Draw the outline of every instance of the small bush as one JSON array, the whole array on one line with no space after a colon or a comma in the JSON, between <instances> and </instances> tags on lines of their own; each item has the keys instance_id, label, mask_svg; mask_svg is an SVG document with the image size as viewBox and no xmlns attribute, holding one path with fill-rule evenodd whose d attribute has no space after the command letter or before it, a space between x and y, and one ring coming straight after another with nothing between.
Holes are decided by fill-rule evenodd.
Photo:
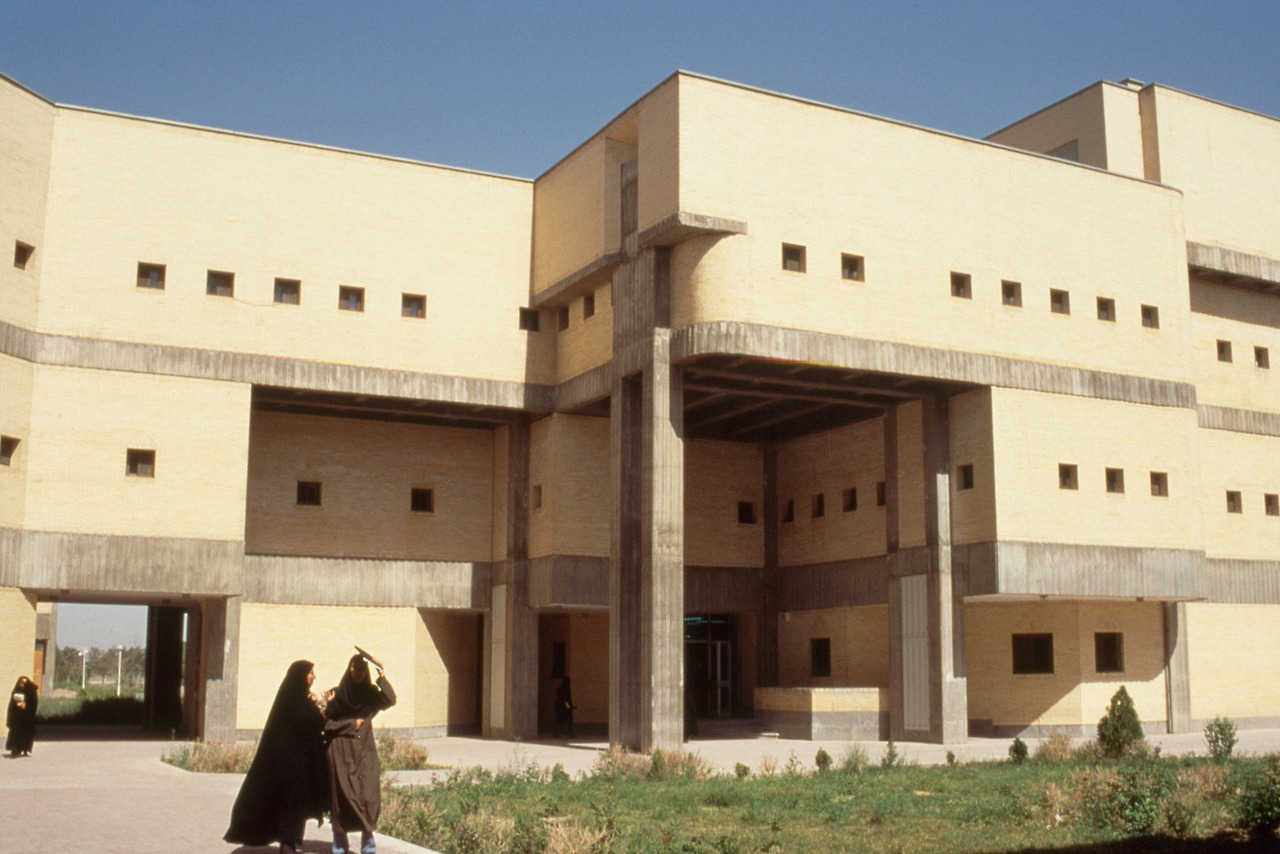
<instances>
[{"instance_id":1,"label":"small bush","mask_svg":"<svg viewBox=\"0 0 1280 854\"><path fill-rule=\"evenodd\" d=\"M1243 785L1238 807L1240 825L1256 837L1272 836L1280 825L1280 756L1270 756L1261 770L1249 776Z\"/></svg>"},{"instance_id":2,"label":"small bush","mask_svg":"<svg viewBox=\"0 0 1280 854\"><path fill-rule=\"evenodd\" d=\"M900 764L900 758L898 754L894 740L891 738L887 741L886 750L880 761L880 766L886 769L895 767Z\"/></svg>"},{"instance_id":3,"label":"small bush","mask_svg":"<svg viewBox=\"0 0 1280 854\"><path fill-rule=\"evenodd\" d=\"M429 762L429 754L427 749L411 740L397 738L384 732L376 738L381 771L404 770L420 770L434 767Z\"/></svg>"},{"instance_id":4,"label":"small bush","mask_svg":"<svg viewBox=\"0 0 1280 854\"><path fill-rule=\"evenodd\" d=\"M751 772L749 766L741 762L736 762L734 768L734 772L737 779L745 779L749 777Z\"/></svg>"},{"instance_id":5,"label":"small bush","mask_svg":"<svg viewBox=\"0 0 1280 854\"><path fill-rule=\"evenodd\" d=\"M1132 744L1143 738L1142 726L1132 700L1123 684L1111 699L1107 711L1099 721L1097 729L1098 742L1104 754L1111 758L1123 757Z\"/></svg>"},{"instance_id":6,"label":"small bush","mask_svg":"<svg viewBox=\"0 0 1280 854\"><path fill-rule=\"evenodd\" d=\"M1034 761L1048 763L1062 763L1072 761L1075 757L1076 753L1071 737L1064 732L1055 730L1049 737L1040 741L1033 754Z\"/></svg>"},{"instance_id":7,"label":"small bush","mask_svg":"<svg viewBox=\"0 0 1280 854\"><path fill-rule=\"evenodd\" d=\"M193 742L181 744L162 753L162 761L184 770L199 773L247 773L257 748L255 743L217 742Z\"/></svg>"},{"instance_id":8,"label":"small bush","mask_svg":"<svg viewBox=\"0 0 1280 854\"><path fill-rule=\"evenodd\" d=\"M592 771L593 775L608 779L637 779L645 776L650 766L649 758L626 750L618 745L611 745L608 749L599 753L594 762Z\"/></svg>"},{"instance_id":9,"label":"small bush","mask_svg":"<svg viewBox=\"0 0 1280 854\"><path fill-rule=\"evenodd\" d=\"M860 774L868 766L868 757L865 749L860 745L852 743L846 750L841 759L840 770L845 773Z\"/></svg>"},{"instance_id":10,"label":"small bush","mask_svg":"<svg viewBox=\"0 0 1280 854\"><path fill-rule=\"evenodd\" d=\"M833 760L829 753L824 748L819 748L815 756L815 764L819 773L825 773L830 769Z\"/></svg>"},{"instance_id":11,"label":"small bush","mask_svg":"<svg viewBox=\"0 0 1280 854\"><path fill-rule=\"evenodd\" d=\"M647 774L649 779L659 780L666 779L667 775L667 771L664 753L661 748L655 748L651 756L650 765Z\"/></svg>"},{"instance_id":12,"label":"small bush","mask_svg":"<svg viewBox=\"0 0 1280 854\"><path fill-rule=\"evenodd\" d=\"M1019 737L1015 737L1009 747L1008 752L1010 760L1016 764L1020 764L1028 758L1029 752L1027 745Z\"/></svg>"},{"instance_id":13,"label":"small bush","mask_svg":"<svg viewBox=\"0 0 1280 854\"><path fill-rule=\"evenodd\" d=\"M1210 756L1217 761L1224 761L1230 757L1237 742L1236 726L1231 719L1219 716L1215 718L1205 726L1204 735Z\"/></svg>"}]
</instances>

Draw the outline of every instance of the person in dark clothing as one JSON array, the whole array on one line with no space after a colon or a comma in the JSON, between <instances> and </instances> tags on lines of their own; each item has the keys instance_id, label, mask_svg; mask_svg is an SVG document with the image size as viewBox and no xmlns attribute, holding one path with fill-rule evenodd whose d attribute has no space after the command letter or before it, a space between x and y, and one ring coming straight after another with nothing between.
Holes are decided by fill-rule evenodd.
<instances>
[{"instance_id":1,"label":"person in dark clothing","mask_svg":"<svg viewBox=\"0 0 1280 854\"><path fill-rule=\"evenodd\" d=\"M565 676L558 688L555 697L555 719L553 731L553 737L560 737L561 733L566 733L568 738L574 738L573 723L573 710L577 707L572 698L570 677Z\"/></svg>"},{"instance_id":2,"label":"person in dark clothing","mask_svg":"<svg viewBox=\"0 0 1280 854\"><path fill-rule=\"evenodd\" d=\"M324 718L315 695L309 690L315 676L311 661L299 660L291 664L279 688L263 729L254 758L232 809L230 826L223 838L228 842L257 846L278 842L282 852L297 851L301 844L307 819L316 818L318 825L328 802L327 768L323 738Z\"/></svg>"},{"instance_id":3,"label":"person in dark clothing","mask_svg":"<svg viewBox=\"0 0 1280 854\"><path fill-rule=\"evenodd\" d=\"M11 692L7 710L6 724L8 731L5 747L10 753L11 758L30 755L35 737L35 722L38 703L38 689L34 682L25 676L20 676Z\"/></svg>"},{"instance_id":4,"label":"person in dark clothing","mask_svg":"<svg viewBox=\"0 0 1280 854\"><path fill-rule=\"evenodd\" d=\"M351 657L348 667L327 706L325 727L330 791L330 821L334 839L333 854L348 854L348 830L361 830L361 854L375 854L376 845L373 834L380 812L379 760L371 723L377 713L396 704L396 695L379 662L362 654ZM377 681L370 679L369 661L378 669Z\"/></svg>"}]
</instances>

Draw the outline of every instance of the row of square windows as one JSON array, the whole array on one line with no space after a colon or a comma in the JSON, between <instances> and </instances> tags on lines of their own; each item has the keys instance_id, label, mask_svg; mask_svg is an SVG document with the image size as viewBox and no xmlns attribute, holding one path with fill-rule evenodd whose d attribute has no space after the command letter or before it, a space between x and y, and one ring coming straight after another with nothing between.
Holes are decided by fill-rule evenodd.
<instances>
[{"instance_id":1,"label":"row of square windows","mask_svg":"<svg viewBox=\"0 0 1280 854\"><path fill-rule=\"evenodd\" d=\"M1055 673L1053 633L1015 633L1011 635L1012 671L1013 675L1042 675ZM1101 674L1115 674L1124 673L1123 632L1096 632L1095 637L1095 672ZM831 659L831 638L810 638L810 678L825 678L832 676Z\"/></svg>"}]
</instances>

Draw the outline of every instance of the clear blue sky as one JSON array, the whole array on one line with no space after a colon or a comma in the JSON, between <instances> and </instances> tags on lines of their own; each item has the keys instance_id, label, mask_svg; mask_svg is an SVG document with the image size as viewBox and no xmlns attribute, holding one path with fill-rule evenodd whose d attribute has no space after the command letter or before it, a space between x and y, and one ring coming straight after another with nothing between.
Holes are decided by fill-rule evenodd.
<instances>
[{"instance_id":1,"label":"clear blue sky","mask_svg":"<svg viewBox=\"0 0 1280 854\"><path fill-rule=\"evenodd\" d=\"M53 101L534 178L678 68L979 138L1100 79L1153 81L1280 117L1280 0L1152 0L1057 2L796 0L786 3L685 0L646 3L565 2L349 2L278 0L262 2L0 0L0 71ZM131 644L145 633L140 609L66 607L60 621L64 644Z\"/></svg>"},{"instance_id":2,"label":"clear blue sky","mask_svg":"<svg viewBox=\"0 0 1280 854\"><path fill-rule=\"evenodd\" d=\"M0 0L0 71L54 101L534 178L677 68L972 136L982 136L1100 79L1158 82L1280 117L1280 3L1275 0L1056 2L798 0L786 3L685 0L646 3L566 2L244 2L87 2Z\"/></svg>"}]
</instances>

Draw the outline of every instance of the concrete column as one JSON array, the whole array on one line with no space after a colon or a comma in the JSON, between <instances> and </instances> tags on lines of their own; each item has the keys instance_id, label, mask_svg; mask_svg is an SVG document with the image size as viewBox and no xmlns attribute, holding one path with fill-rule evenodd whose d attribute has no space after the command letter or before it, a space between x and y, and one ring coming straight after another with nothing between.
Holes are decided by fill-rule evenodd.
<instances>
[{"instance_id":1,"label":"concrete column","mask_svg":"<svg viewBox=\"0 0 1280 854\"><path fill-rule=\"evenodd\" d=\"M761 687L778 687L778 567L779 505L777 487L777 449L771 442L763 447L763 469L764 491L763 508L764 558L760 580L761 600L757 623L756 665L757 685Z\"/></svg>"},{"instance_id":2,"label":"concrete column","mask_svg":"<svg viewBox=\"0 0 1280 854\"><path fill-rule=\"evenodd\" d=\"M202 640L200 677L203 701L199 735L206 741L228 741L236 739L236 722L238 655L238 643L241 597L209 599L202 603Z\"/></svg>"},{"instance_id":3,"label":"concrete column","mask_svg":"<svg viewBox=\"0 0 1280 854\"><path fill-rule=\"evenodd\" d=\"M1191 708L1189 662L1189 643L1187 631L1187 602L1170 602L1163 605L1165 637L1165 662L1168 732L1175 733L1193 731Z\"/></svg>"}]
</instances>

